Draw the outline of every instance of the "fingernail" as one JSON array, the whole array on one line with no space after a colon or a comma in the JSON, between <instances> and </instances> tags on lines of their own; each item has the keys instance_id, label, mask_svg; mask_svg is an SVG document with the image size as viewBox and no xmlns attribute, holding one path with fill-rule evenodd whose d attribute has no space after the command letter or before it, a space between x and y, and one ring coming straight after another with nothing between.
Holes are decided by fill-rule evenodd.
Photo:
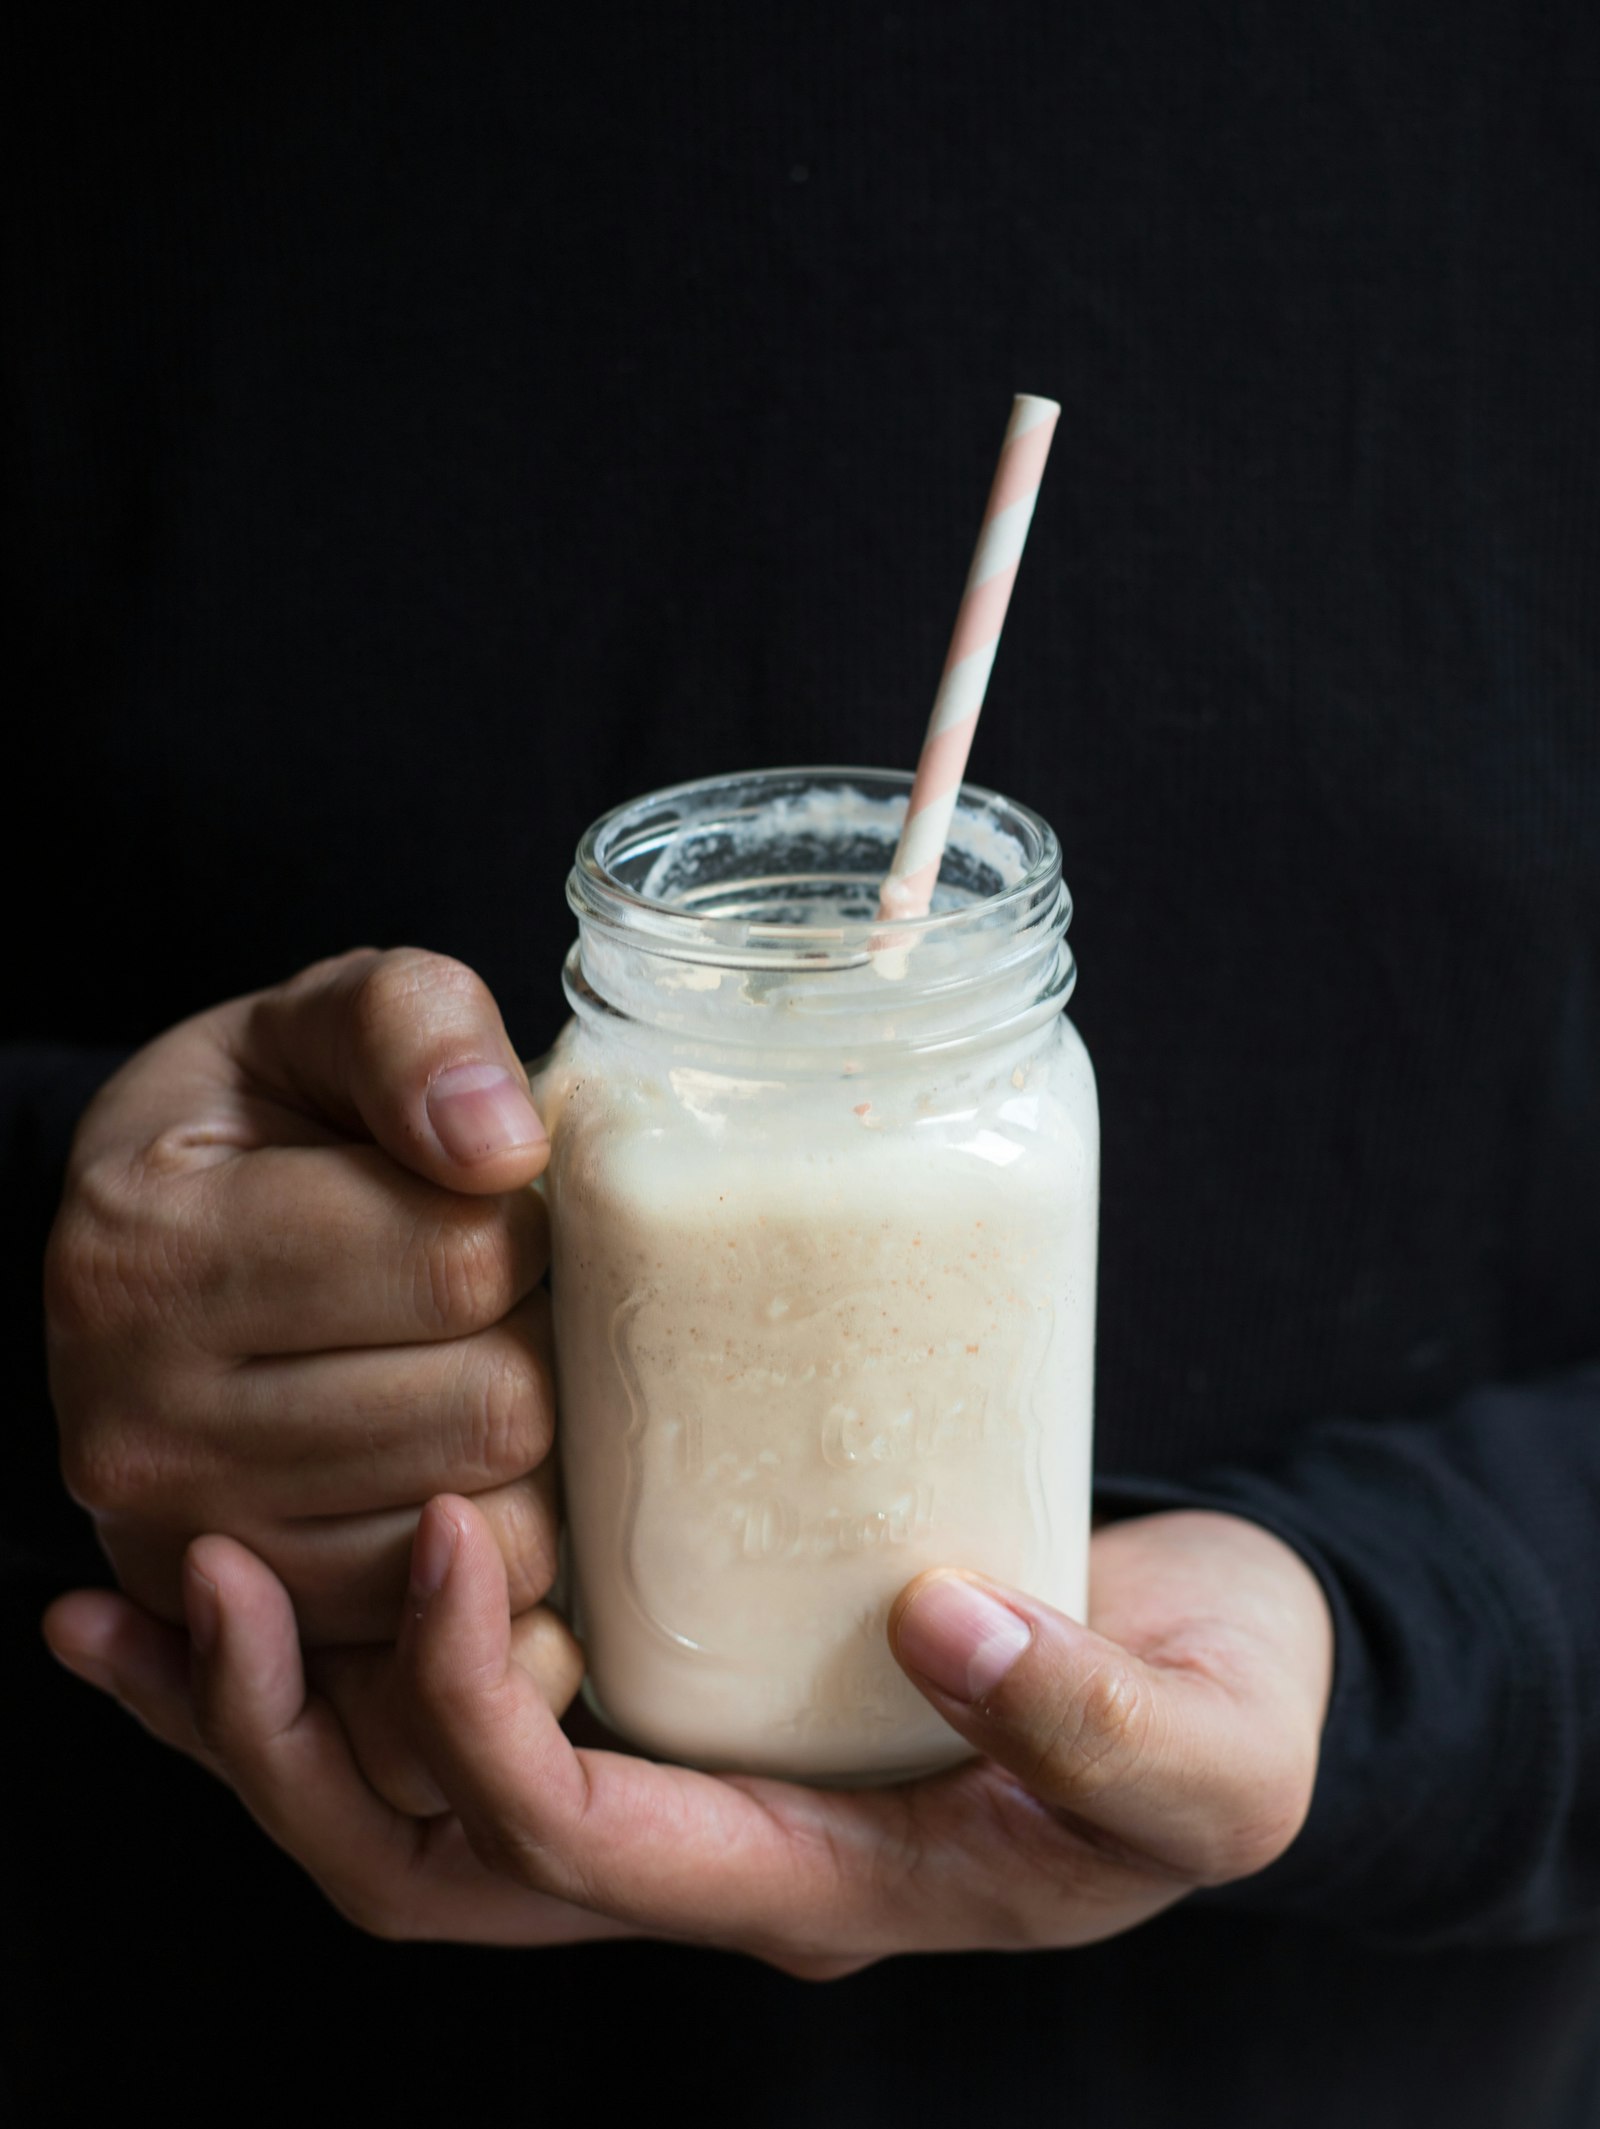
<instances>
[{"instance_id":1,"label":"fingernail","mask_svg":"<svg viewBox=\"0 0 1600 2129\"><path fill-rule=\"evenodd\" d=\"M901 1660L943 1694L965 1703L974 1703L992 1692L1030 1643L1031 1629L1018 1615L967 1580L955 1574L943 1574L924 1585L899 1618L895 1644Z\"/></svg>"},{"instance_id":2,"label":"fingernail","mask_svg":"<svg viewBox=\"0 0 1600 2129\"><path fill-rule=\"evenodd\" d=\"M544 1143L548 1135L522 1084L509 1070L492 1064L466 1064L449 1069L434 1080L427 1093L427 1109L434 1131L449 1156L465 1167L511 1151Z\"/></svg>"},{"instance_id":3,"label":"fingernail","mask_svg":"<svg viewBox=\"0 0 1600 2129\"><path fill-rule=\"evenodd\" d=\"M194 1652L203 1659L210 1655L216 1644L219 1627L219 1603L216 1585L191 1563L186 1565L183 1580L184 1606L190 1639Z\"/></svg>"},{"instance_id":4,"label":"fingernail","mask_svg":"<svg viewBox=\"0 0 1600 2129\"><path fill-rule=\"evenodd\" d=\"M423 1511L413 1545L410 1576L410 1594L414 1603L420 1606L432 1598L442 1586L452 1563L458 1535L456 1524L444 1511L430 1506Z\"/></svg>"}]
</instances>

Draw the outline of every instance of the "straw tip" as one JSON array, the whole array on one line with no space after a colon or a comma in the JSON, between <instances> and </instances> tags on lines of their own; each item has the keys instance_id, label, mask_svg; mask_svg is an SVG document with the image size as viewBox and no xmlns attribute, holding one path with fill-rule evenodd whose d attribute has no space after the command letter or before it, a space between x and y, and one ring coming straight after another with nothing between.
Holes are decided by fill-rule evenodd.
<instances>
[{"instance_id":1,"label":"straw tip","mask_svg":"<svg viewBox=\"0 0 1600 2129\"><path fill-rule=\"evenodd\" d=\"M1026 410L1037 419L1058 417L1061 412L1061 403L1044 396L1018 392L1014 397L1014 407L1019 410Z\"/></svg>"}]
</instances>

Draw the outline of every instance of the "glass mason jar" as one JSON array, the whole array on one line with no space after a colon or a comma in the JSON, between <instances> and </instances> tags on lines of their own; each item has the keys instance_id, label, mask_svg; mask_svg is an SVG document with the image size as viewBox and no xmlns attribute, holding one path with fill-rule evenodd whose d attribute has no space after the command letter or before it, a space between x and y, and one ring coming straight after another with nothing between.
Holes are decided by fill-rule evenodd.
<instances>
[{"instance_id":1,"label":"glass mason jar","mask_svg":"<svg viewBox=\"0 0 1600 2129\"><path fill-rule=\"evenodd\" d=\"M1076 974L1065 936L1071 909L1053 831L1024 807L964 786L932 913L888 926L874 916L911 780L893 772L819 769L720 777L648 796L607 815L583 839L567 889L580 929L564 974L573 1014L535 1086L554 1144L547 1177L561 1446L575 1625L587 1648L591 1703L608 1724L645 1751L687 1763L837 1783L893 1780L956 1762L969 1750L898 1671L884 1633L891 1600L914 1574L937 1564L980 1571L1082 1617L1086 1594L1098 1182L1098 1116L1091 1063L1063 1008Z\"/></svg>"}]
</instances>

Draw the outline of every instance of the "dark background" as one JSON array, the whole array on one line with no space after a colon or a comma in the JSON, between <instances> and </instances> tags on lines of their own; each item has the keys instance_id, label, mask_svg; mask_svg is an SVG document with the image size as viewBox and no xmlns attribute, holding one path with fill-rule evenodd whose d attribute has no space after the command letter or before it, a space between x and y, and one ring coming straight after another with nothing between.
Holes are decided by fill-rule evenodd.
<instances>
[{"instance_id":1,"label":"dark background","mask_svg":"<svg viewBox=\"0 0 1600 2129\"><path fill-rule=\"evenodd\" d=\"M1582 2121L1594 1982L1590 1941L1406 1952L1296 1920L1192 1910L1074 1959L905 1961L821 1992L719 1956L627 1947L544 1957L367 1944L335 1917L219 1791L47 1663L33 1621L56 1588L102 1570L56 1480L38 1353L37 1259L69 1110L100 1069L25 1045L135 1046L182 1014L353 943L422 942L477 965L530 1054L558 1024L566 865L589 818L652 784L764 762L913 759L1011 391L1051 393L1065 410L972 772L1039 807L1063 834L1082 984L1073 1009L1101 1076L1107 1138L1098 1431L1107 1469L1172 1475L1208 1458L1262 1459L1309 1419L1434 1411L1477 1384L1592 1358L1600 1226L1593 977L1600 891L1600 325L1596 289L1598 18L1583 6L980 6L907 7L149 10L24 6L9 20L4 475L11 695L5 946L7 1056L46 1089L7 1126L12 1450L4 1505L8 1983L0 2058L18 2121L84 2121L122 2102L222 2112L353 2104L363 2115L696 2104L711 2122L1055 2119L1494 2124Z\"/></svg>"}]
</instances>

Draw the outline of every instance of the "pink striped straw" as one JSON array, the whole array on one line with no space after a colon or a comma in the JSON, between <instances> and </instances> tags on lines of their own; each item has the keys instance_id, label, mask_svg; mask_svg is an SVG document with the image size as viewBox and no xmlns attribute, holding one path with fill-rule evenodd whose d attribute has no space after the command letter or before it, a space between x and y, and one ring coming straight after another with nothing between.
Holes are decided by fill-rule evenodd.
<instances>
[{"instance_id":1,"label":"pink striped straw","mask_svg":"<svg viewBox=\"0 0 1600 2129\"><path fill-rule=\"evenodd\" d=\"M1060 410L1053 400L1019 393L1014 402L909 799L907 813L891 868L880 889L879 918L914 918L928 913L945 845Z\"/></svg>"}]
</instances>

